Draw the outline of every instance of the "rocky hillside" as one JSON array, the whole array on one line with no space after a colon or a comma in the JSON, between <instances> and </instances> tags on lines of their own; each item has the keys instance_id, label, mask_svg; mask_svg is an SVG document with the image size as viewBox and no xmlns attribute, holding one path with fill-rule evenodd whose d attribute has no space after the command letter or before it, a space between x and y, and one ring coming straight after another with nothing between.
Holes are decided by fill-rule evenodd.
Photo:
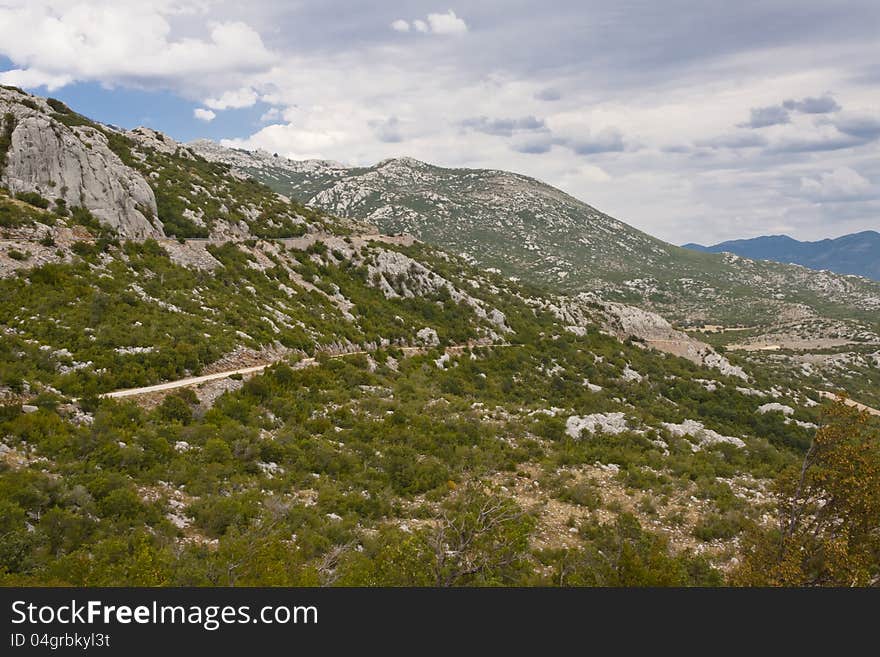
<instances>
[{"instance_id":1,"label":"rocky hillside","mask_svg":"<svg viewBox=\"0 0 880 657\"><path fill-rule=\"evenodd\" d=\"M326 228L327 221L344 224L295 203L242 176L231 175L227 165L209 163L162 134L146 128L125 131L89 120L56 100L31 95L17 89L0 87L0 113L3 137L0 141L0 185L13 196L31 199L38 206L55 211L60 217L76 216L76 210L86 212L117 237L135 239L171 237L223 239L229 237L259 237L290 238Z\"/></svg>"},{"instance_id":2,"label":"rocky hillside","mask_svg":"<svg viewBox=\"0 0 880 657\"><path fill-rule=\"evenodd\" d=\"M0 585L50 584L97 585L717 585L736 569L745 536L778 517L774 477L797 464L819 427L835 414L826 396L781 372L721 354L649 311L588 294L566 295L521 283L405 235L383 235L360 221L344 220L300 204L149 129L123 131L91 121L59 103L5 89L0 206Z\"/></svg>"},{"instance_id":3,"label":"rocky hillside","mask_svg":"<svg viewBox=\"0 0 880 657\"><path fill-rule=\"evenodd\" d=\"M431 244L462 255L472 263L547 288L569 293L598 292L606 299L633 303L686 325L716 324L735 325L773 324L781 317L830 317L860 321L875 327L880 313L880 284L862 279L725 255L697 253L657 240L542 182L509 172L494 170L446 169L407 158L387 160L369 168L350 168L328 161L293 161L263 153L225 149L211 142L199 141L190 146L207 159L226 163L282 192L340 216L356 217L375 224L384 232L408 232Z\"/></svg>"}]
</instances>

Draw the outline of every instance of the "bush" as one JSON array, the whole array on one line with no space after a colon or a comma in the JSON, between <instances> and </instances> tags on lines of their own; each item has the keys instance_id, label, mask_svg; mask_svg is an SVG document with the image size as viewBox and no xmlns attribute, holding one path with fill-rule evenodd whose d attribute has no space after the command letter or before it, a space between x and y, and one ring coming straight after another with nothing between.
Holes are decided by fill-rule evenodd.
<instances>
[{"instance_id":1,"label":"bush","mask_svg":"<svg viewBox=\"0 0 880 657\"><path fill-rule=\"evenodd\" d=\"M710 513L703 517L694 528L693 533L695 537L703 541L709 541L719 539L727 540L734 537L747 528L748 522L741 512L735 511L730 511L724 514L714 513Z\"/></svg>"},{"instance_id":2,"label":"bush","mask_svg":"<svg viewBox=\"0 0 880 657\"><path fill-rule=\"evenodd\" d=\"M590 482L586 481L581 482L562 488L558 495L558 499L594 510L600 507L602 503L602 497L596 486Z\"/></svg>"},{"instance_id":3,"label":"bush","mask_svg":"<svg viewBox=\"0 0 880 657\"><path fill-rule=\"evenodd\" d=\"M50 202L49 200L43 197L37 192L20 192L15 194L15 198L40 209L48 209Z\"/></svg>"},{"instance_id":4,"label":"bush","mask_svg":"<svg viewBox=\"0 0 880 657\"><path fill-rule=\"evenodd\" d=\"M3 118L2 125L0 125L0 174L2 174L6 165L8 151L11 145L12 134L15 128L16 123L15 116L11 113L6 113Z\"/></svg>"},{"instance_id":5,"label":"bush","mask_svg":"<svg viewBox=\"0 0 880 657\"><path fill-rule=\"evenodd\" d=\"M54 111L60 114L72 114L74 113L66 104L61 101L54 98L48 98L47 103Z\"/></svg>"},{"instance_id":6,"label":"bush","mask_svg":"<svg viewBox=\"0 0 880 657\"><path fill-rule=\"evenodd\" d=\"M167 421L174 421L179 422L185 425L191 423L193 416L193 412L188 403L180 395L169 395L162 401L157 410L160 417Z\"/></svg>"}]
</instances>

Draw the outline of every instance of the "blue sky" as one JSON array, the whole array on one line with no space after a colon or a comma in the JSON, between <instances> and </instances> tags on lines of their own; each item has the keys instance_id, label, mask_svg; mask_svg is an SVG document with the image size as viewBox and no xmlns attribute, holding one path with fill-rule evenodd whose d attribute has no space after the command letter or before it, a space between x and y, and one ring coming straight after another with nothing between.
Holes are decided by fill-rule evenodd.
<instances>
[{"instance_id":1,"label":"blue sky","mask_svg":"<svg viewBox=\"0 0 880 657\"><path fill-rule=\"evenodd\" d=\"M536 176L646 231L674 242L710 242L777 232L811 240L880 226L880 51L880 4L873 0L741 0L736 3L707 0L603 2L588 0L437 2L430 0L390 0L379 3L356 0L254 0L246 4L221 0L0 0L0 81L59 98L87 116L128 128L145 123L183 142L203 136L237 147L260 148L298 158L326 158L361 165L404 154L441 165L504 168Z\"/></svg>"}]
</instances>

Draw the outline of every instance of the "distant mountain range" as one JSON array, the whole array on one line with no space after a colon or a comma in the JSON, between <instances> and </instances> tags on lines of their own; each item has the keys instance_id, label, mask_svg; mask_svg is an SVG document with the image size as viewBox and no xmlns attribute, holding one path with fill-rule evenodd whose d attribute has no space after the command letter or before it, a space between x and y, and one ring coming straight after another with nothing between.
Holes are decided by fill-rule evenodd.
<instances>
[{"instance_id":1,"label":"distant mountain range","mask_svg":"<svg viewBox=\"0 0 880 657\"><path fill-rule=\"evenodd\" d=\"M684 248L707 252L718 253L726 252L757 260L768 260L783 263L799 264L812 269L827 270L843 274L854 274L880 281L880 233L872 230L847 235L834 239L828 239L812 242L799 241L784 235L765 236L749 239L727 241L708 247L693 243L683 245Z\"/></svg>"}]
</instances>

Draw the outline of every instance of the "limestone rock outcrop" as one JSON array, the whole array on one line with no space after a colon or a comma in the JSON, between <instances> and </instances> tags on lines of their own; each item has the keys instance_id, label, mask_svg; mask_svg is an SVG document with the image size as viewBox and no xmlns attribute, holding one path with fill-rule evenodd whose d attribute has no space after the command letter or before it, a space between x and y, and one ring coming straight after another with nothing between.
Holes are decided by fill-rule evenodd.
<instances>
[{"instance_id":1,"label":"limestone rock outcrop","mask_svg":"<svg viewBox=\"0 0 880 657\"><path fill-rule=\"evenodd\" d=\"M0 88L0 115L12 117L13 127L0 183L14 193L35 192L50 200L63 199L68 207L83 206L103 223L116 230L121 238L140 239L165 236L158 219L154 193L142 175L124 163L110 148L105 133L89 125L68 126L52 117L53 110L44 99Z\"/></svg>"}]
</instances>

